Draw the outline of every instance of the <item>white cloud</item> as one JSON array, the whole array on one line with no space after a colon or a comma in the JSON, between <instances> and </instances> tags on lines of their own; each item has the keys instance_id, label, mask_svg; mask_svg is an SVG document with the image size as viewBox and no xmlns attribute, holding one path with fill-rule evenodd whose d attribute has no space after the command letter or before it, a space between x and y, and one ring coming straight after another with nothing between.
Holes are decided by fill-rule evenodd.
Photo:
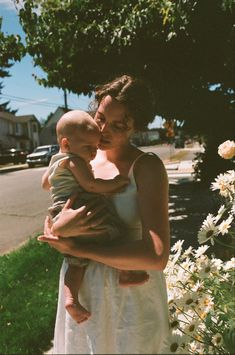
<instances>
[{"instance_id":1,"label":"white cloud","mask_svg":"<svg viewBox=\"0 0 235 355\"><path fill-rule=\"evenodd\" d=\"M31 106L32 104L36 104L41 102L45 102L49 100L45 98L44 99L40 99L28 102L22 103L18 103L17 105L22 108L22 107L27 106Z\"/></svg>"},{"instance_id":2,"label":"white cloud","mask_svg":"<svg viewBox=\"0 0 235 355\"><path fill-rule=\"evenodd\" d=\"M14 1L12 0L0 0L0 6L6 10L16 10Z\"/></svg>"},{"instance_id":3,"label":"white cloud","mask_svg":"<svg viewBox=\"0 0 235 355\"><path fill-rule=\"evenodd\" d=\"M0 7L4 10L12 10L16 11L22 7L23 7L23 0L21 0L17 1L17 4L15 0L0 0Z\"/></svg>"}]
</instances>

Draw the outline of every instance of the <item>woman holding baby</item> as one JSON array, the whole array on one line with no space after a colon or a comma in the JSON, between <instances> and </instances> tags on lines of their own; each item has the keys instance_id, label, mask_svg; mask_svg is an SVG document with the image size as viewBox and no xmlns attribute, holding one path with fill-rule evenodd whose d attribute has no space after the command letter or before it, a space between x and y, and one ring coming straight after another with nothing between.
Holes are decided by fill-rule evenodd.
<instances>
[{"instance_id":1,"label":"woman holding baby","mask_svg":"<svg viewBox=\"0 0 235 355\"><path fill-rule=\"evenodd\" d=\"M103 218L99 211L99 207L84 206L76 210L71 209L73 201L69 200L52 230L59 238L54 236L47 219L44 236L38 239L48 243L62 253L89 259L80 291L81 302L91 313L91 317L79 325L65 312L62 282L67 266L65 261L62 265L54 344L54 354L163 354L169 335L167 296L163 271L168 261L170 244L168 213L168 179L163 163L156 155L143 152L131 144L130 140L133 133L146 127L153 118L152 98L148 87L144 82L127 75L124 75L108 83L97 88L95 92L96 110L94 119L100 128L101 134L98 153L92 165L95 176L104 179L109 179L119 174L129 178L130 182L126 188L110 197L117 213L126 226L126 235L122 237L122 242L104 246L91 244L79 246L72 239L65 237L82 234L94 235L97 225L102 226ZM145 270L149 277L144 284L128 287L121 287L118 283L118 270Z\"/></svg>"}]
</instances>

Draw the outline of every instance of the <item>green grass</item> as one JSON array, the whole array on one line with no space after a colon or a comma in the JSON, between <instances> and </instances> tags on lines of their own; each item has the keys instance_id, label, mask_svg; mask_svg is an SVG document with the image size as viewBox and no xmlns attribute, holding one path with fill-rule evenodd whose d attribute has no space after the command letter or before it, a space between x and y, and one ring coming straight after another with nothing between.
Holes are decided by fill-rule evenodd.
<instances>
[{"instance_id":1,"label":"green grass","mask_svg":"<svg viewBox=\"0 0 235 355\"><path fill-rule=\"evenodd\" d=\"M41 354L51 347L51 340L53 337L53 332L56 310L59 272L63 257L57 252L46 244L40 243L34 237L30 241L21 248L9 254L0 257L0 354Z\"/></svg>"},{"instance_id":2,"label":"green grass","mask_svg":"<svg viewBox=\"0 0 235 355\"><path fill-rule=\"evenodd\" d=\"M176 153L168 159L170 160L168 161L177 161L182 159L189 153L186 151L182 151L184 150L180 151Z\"/></svg>"}]
</instances>

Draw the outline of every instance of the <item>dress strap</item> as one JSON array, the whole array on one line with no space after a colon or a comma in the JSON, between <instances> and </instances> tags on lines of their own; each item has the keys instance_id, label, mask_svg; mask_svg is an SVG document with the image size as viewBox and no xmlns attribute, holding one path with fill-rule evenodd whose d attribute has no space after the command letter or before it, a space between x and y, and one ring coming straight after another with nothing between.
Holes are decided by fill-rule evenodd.
<instances>
[{"instance_id":1,"label":"dress strap","mask_svg":"<svg viewBox=\"0 0 235 355\"><path fill-rule=\"evenodd\" d=\"M152 152L144 152L138 156L133 162L130 168L128 175L129 176L133 174L133 170L136 163L140 158L146 155L151 155L156 156L156 154Z\"/></svg>"}]
</instances>

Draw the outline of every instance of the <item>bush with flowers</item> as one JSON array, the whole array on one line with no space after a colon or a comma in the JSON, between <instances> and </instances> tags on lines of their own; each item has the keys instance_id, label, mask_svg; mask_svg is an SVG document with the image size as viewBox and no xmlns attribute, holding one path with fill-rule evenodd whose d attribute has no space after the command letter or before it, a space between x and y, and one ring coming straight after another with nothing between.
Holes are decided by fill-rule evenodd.
<instances>
[{"instance_id":1,"label":"bush with flowers","mask_svg":"<svg viewBox=\"0 0 235 355\"><path fill-rule=\"evenodd\" d=\"M214 191L219 190L219 194L222 200L223 198L222 204L218 210L217 215L209 214L203 222L202 226L198 234L198 240L200 244L210 241L213 246L216 243L221 245L232 252L235 250L235 242L234 244L235 237L234 226L235 204L235 170L230 170L222 174L219 174L211 185L211 190ZM232 159L235 155L235 142L227 140L218 147L218 153L222 158L227 159Z\"/></svg>"},{"instance_id":2,"label":"bush with flowers","mask_svg":"<svg viewBox=\"0 0 235 355\"><path fill-rule=\"evenodd\" d=\"M208 256L209 245L203 245L194 250L191 246L187 250L183 250L183 241L178 241L171 249L171 253L168 264L165 270L167 282L169 303L170 323L172 334L166 354L233 354L235 347L235 258L230 256L229 260L223 261L214 255ZM212 245L217 242L225 248L234 249L234 196L235 172L231 170L219 175L211 186L212 190L219 190L220 196L225 199L216 216L209 214L203 223L198 235L198 240L200 244L210 241ZM224 159L232 159L235 155L235 142L227 141L219 146L218 152ZM229 239L223 240L226 235Z\"/></svg>"}]
</instances>

